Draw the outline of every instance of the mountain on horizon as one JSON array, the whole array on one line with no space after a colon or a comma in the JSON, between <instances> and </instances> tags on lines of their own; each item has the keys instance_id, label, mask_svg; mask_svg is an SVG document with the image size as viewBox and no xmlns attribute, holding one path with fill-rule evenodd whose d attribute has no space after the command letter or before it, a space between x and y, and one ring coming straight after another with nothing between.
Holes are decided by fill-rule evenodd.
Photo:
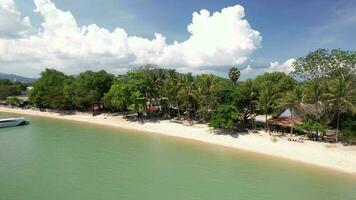
<instances>
[{"instance_id":1,"label":"mountain on horizon","mask_svg":"<svg viewBox=\"0 0 356 200\"><path fill-rule=\"evenodd\" d=\"M0 73L0 79L7 79L13 81L21 82L26 83L31 83L35 81L37 79L33 78L30 78L21 76L14 74L10 74Z\"/></svg>"}]
</instances>

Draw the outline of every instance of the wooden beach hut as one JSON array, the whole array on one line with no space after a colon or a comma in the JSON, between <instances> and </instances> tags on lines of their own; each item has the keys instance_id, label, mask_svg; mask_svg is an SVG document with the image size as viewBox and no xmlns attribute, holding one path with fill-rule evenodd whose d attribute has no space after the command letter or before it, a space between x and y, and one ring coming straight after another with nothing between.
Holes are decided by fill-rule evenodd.
<instances>
[{"instance_id":1,"label":"wooden beach hut","mask_svg":"<svg viewBox=\"0 0 356 200\"><path fill-rule=\"evenodd\" d=\"M292 127L297 124L301 124L302 120L302 118L295 114L292 117L290 113L291 113L289 109L285 109L284 111L275 116L268 120L268 121L271 131L282 132L290 132Z\"/></svg>"}]
</instances>

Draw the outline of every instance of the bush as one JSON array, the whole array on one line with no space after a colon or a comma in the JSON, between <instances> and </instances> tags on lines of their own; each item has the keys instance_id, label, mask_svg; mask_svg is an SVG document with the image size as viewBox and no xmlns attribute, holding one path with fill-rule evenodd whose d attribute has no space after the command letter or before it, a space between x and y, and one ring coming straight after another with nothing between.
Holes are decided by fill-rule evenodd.
<instances>
[{"instance_id":1,"label":"bush","mask_svg":"<svg viewBox=\"0 0 356 200\"><path fill-rule=\"evenodd\" d=\"M350 121L352 120L345 122L344 128L340 131L342 131L341 141L345 144L347 144L356 143L356 121Z\"/></svg>"},{"instance_id":2,"label":"bush","mask_svg":"<svg viewBox=\"0 0 356 200\"><path fill-rule=\"evenodd\" d=\"M272 138L271 136L271 141L274 143L278 142L278 141L277 137L273 136Z\"/></svg>"},{"instance_id":3,"label":"bush","mask_svg":"<svg viewBox=\"0 0 356 200\"><path fill-rule=\"evenodd\" d=\"M19 106L22 102L19 98L15 97L7 97L6 100L6 104L15 106Z\"/></svg>"},{"instance_id":4,"label":"bush","mask_svg":"<svg viewBox=\"0 0 356 200\"><path fill-rule=\"evenodd\" d=\"M239 115L238 110L235 105L220 105L213 113L209 125L214 128L231 129L235 128L234 127L234 125L237 120Z\"/></svg>"}]
</instances>

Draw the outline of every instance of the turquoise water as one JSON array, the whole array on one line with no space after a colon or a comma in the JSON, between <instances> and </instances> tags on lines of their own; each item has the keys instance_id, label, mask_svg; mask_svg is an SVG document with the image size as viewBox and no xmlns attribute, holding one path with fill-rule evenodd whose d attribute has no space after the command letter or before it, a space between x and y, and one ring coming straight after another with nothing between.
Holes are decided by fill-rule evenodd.
<instances>
[{"instance_id":1,"label":"turquoise water","mask_svg":"<svg viewBox=\"0 0 356 200\"><path fill-rule=\"evenodd\" d=\"M356 200L356 178L345 174L265 156L242 152L222 147L159 135L155 135L80 123L34 117L26 117L31 121L31 125L27 126L0 129L0 200L84 200L98 199L109 200L113 199L140 200L226 200L234 199L255 200L260 199L289 200ZM0 118L17 115L0 113Z\"/></svg>"}]
</instances>

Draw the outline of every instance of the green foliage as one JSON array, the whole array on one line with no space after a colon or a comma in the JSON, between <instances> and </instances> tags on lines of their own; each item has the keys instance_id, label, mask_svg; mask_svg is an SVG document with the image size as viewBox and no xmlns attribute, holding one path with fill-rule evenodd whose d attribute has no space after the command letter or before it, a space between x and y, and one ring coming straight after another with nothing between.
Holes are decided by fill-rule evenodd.
<instances>
[{"instance_id":1,"label":"green foliage","mask_svg":"<svg viewBox=\"0 0 356 200\"><path fill-rule=\"evenodd\" d=\"M345 143L349 143L353 142L356 143L356 120L348 120L348 121L344 123L344 126L341 131L342 131L342 135L341 140Z\"/></svg>"},{"instance_id":2,"label":"green foliage","mask_svg":"<svg viewBox=\"0 0 356 200\"><path fill-rule=\"evenodd\" d=\"M261 90L259 94L259 98L257 102L257 109L262 113L265 115L265 129L268 130L269 130L269 126L267 118L267 116L275 112L278 107L277 100L279 96L279 93L276 93L270 85L271 83L269 85L268 83L265 87L261 88Z\"/></svg>"},{"instance_id":3,"label":"green foliage","mask_svg":"<svg viewBox=\"0 0 356 200\"><path fill-rule=\"evenodd\" d=\"M234 83L236 83L240 77L240 71L237 69L239 68L233 67L231 68L230 68L229 72L229 76L230 80Z\"/></svg>"},{"instance_id":4,"label":"green foliage","mask_svg":"<svg viewBox=\"0 0 356 200\"><path fill-rule=\"evenodd\" d=\"M294 116L296 111L301 110L302 104L304 100L305 94L303 88L300 86L296 86L293 91L288 92L284 95L278 100L278 106L282 108L288 108L290 111L290 117L292 118L296 117ZM292 122L291 131L291 135L293 132L293 124Z\"/></svg>"},{"instance_id":5,"label":"green foliage","mask_svg":"<svg viewBox=\"0 0 356 200\"><path fill-rule=\"evenodd\" d=\"M276 136L272 136L274 137L271 137L271 141L274 143L278 142L278 140Z\"/></svg>"},{"instance_id":6,"label":"green foliage","mask_svg":"<svg viewBox=\"0 0 356 200\"><path fill-rule=\"evenodd\" d=\"M233 105L219 105L215 111L213 112L209 125L214 128L231 129L233 129L236 122L239 116L239 113L237 108Z\"/></svg>"},{"instance_id":7,"label":"green foliage","mask_svg":"<svg viewBox=\"0 0 356 200\"><path fill-rule=\"evenodd\" d=\"M256 112L256 105L258 98L257 93L258 95L258 90L254 82L254 81L249 79L244 82L242 82L238 83L234 89L233 93L235 105L236 105L239 111L241 120L243 122L243 126L246 127L247 125L248 120L250 120L255 116ZM251 126L253 127L255 126L254 122L253 120Z\"/></svg>"},{"instance_id":8,"label":"green foliage","mask_svg":"<svg viewBox=\"0 0 356 200\"><path fill-rule=\"evenodd\" d=\"M22 102L19 98L11 96L9 96L8 98L7 96L5 103L6 101L6 104L14 106L19 106Z\"/></svg>"},{"instance_id":9,"label":"green foliage","mask_svg":"<svg viewBox=\"0 0 356 200\"><path fill-rule=\"evenodd\" d=\"M21 93L21 91L26 89L26 85L22 83L16 82L11 82L10 80L4 79L0 79L0 100L3 100L10 96L14 96L22 94Z\"/></svg>"},{"instance_id":10,"label":"green foliage","mask_svg":"<svg viewBox=\"0 0 356 200\"><path fill-rule=\"evenodd\" d=\"M296 62L293 63L294 70L292 74L299 79L309 81L318 81L324 79L332 79L341 76L347 78L355 74L356 52L348 51L344 51L339 49L335 49L330 51L323 49L317 49L316 51L310 52L307 56L299 58Z\"/></svg>"},{"instance_id":11,"label":"green foliage","mask_svg":"<svg viewBox=\"0 0 356 200\"><path fill-rule=\"evenodd\" d=\"M327 128L328 127L324 124L318 122L308 117L305 117L302 124L298 124L294 125L294 128L302 132L307 132L308 136L311 137L312 135L313 134L319 132L325 132Z\"/></svg>"},{"instance_id":12,"label":"green foliage","mask_svg":"<svg viewBox=\"0 0 356 200\"><path fill-rule=\"evenodd\" d=\"M194 118L197 116L195 116L197 108L197 104L196 87L194 80L195 79L191 73L188 73L188 74L181 76L180 82L181 86L180 92L179 90L178 93L178 98L182 103L183 108L186 110L186 116L190 119L192 118L191 113L194 113Z\"/></svg>"},{"instance_id":13,"label":"green foliage","mask_svg":"<svg viewBox=\"0 0 356 200\"><path fill-rule=\"evenodd\" d=\"M271 73L264 73L263 75L257 76L254 82L255 87L257 87L259 91L263 90L265 87L269 87L272 92L275 93L285 93L291 91L295 86L297 81L290 76L282 72L273 72Z\"/></svg>"},{"instance_id":14,"label":"green foliage","mask_svg":"<svg viewBox=\"0 0 356 200\"><path fill-rule=\"evenodd\" d=\"M213 75L209 75L203 74L202 75L198 75L195 80L196 93L195 95L197 99L198 109L197 111L201 118L205 120L208 120L210 112L215 107L213 106L217 104L219 97L217 96L222 89L220 83L220 79Z\"/></svg>"},{"instance_id":15,"label":"green foliage","mask_svg":"<svg viewBox=\"0 0 356 200\"><path fill-rule=\"evenodd\" d=\"M125 111L127 110L129 105L130 105L130 90L129 85L121 81L118 81L111 86L111 88L108 93L104 96L103 100L104 104L105 107L113 109L120 111Z\"/></svg>"},{"instance_id":16,"label":"green foliage","mask_svg":"<svg viewBox=\"0 0 356 200\"><path fill-rule=\"evenodd\" d=\"M178 92L181 88L182 86L180 82L180 75L174 70L168 70L166 78L163 82L162 90L163 95L167 100L166 102L168 107L167 109L169 113L169 117L172 117L172 108L176 108L177 116L180 117L180 103L178 100Z\"/></svg>"},{"instance_id":17,"label":"green foliage","mask_svg":"<svg viewBox=\"0 0 356 200\"><path fill-rule=\"evenodd\" d=\"M80 109L90 109L94 103L102 102L100 101L104 96L110 89L114 80L114 76L102 70L97 72L87 71L82 73L77 77L73 78L71 81L67 81L64 87L64 92L65 96L72 104L75 108Z\"/></svg>"},{"instance_id":18,"label":"green foliage","mask_svg":"<svg viewBox=\"0 0 356 200\"><path fill-rule=\"evenodd\" d=\"M337 123L337 129L339 129L339 125L340 115L343 111L348 110L352 112L352 113L356 113L356 107L354 103L353 102L353 96L356 92L355 83L349 80L347 80L342 76L328 82L327 87L327 92L323 95L327 100L327 102L333 105L337 111L336 113Z\"/></svg>"},{"instance_id":19,"label":"green foliage","mask_svg":"<svg viewBox=\"0 0 356 200\"><path fill-rule=\"evenodd\" d=\"M95 72L87 71L75 76L67 76L58 71L47 69L41 74L41 78L34 84L34 88L30 94L31 102L41 107L61 109L62 108L86 110L96 103L103 103L106 108L113 111L136 112L139 116L148 111L157 112L166 119L184 116L188 120L208 121L211 126L218 128L233 129L237 123L242 125L242 128L256 128L255 116L262 113L266 117L266 129L269 129L267 116L275 114L287 108L291 109L291 116L298 111L298 115L305 118L304 123L295 127L307 132L321 132L329 126L337 126L350 117L345 111L355 111L356 96L355 87L356 80L355 69L355 52L350 52L339 50L328 51L320 49L297 60L294 64L295 69L293 73L297 80L282 72L265 73L253 80L239 81L240 71L236 68L231 68L228 73L230 80L210 74L202 74L194 76L190 73L184 75L173 70L161 69L151 65L138 68L116 77L104 71ZM9 95L8 83L4 84L0 81L0 97L4 97ZM303 110L304 106L313 104L316 109ZM298 83L301 80L305 82Z\"/></svg>"},{"instance_id":20,"label":"green foliage","mask_svg":"<svg viewBox=\"0 0 356 200\"><path fill-rule=\"evenodd\" d=\"M29 98L32 103L40 107L52 108L53 109L65 108L67 104L64 93L64 84L68 77L64 73L57 71L53 69L47 69L41 73L41 77L34 83L34 87L29 94Z\"/></svg>"},{"instance_id":21,"label":"green foliage","mask_svg":"<svg viewBox=\"0 0 356 200\"><path fill-rule=\"evenodd\" d=\"M293 75L300 80L306 81L306 102L314 104L316 109L314 116L315 120L319 123L323 123L330 124L336 116L336 128L339 129L340 120L340 116L345 108L355 112L355 98L356 96L354 90L355 86L356 60L356 52L348 51L344 51L339 49L335 49L330 51L323 49L318 49L304 57L297 59L297 61L293 63L294 67Z\"/></svg>"}]
</instances>

